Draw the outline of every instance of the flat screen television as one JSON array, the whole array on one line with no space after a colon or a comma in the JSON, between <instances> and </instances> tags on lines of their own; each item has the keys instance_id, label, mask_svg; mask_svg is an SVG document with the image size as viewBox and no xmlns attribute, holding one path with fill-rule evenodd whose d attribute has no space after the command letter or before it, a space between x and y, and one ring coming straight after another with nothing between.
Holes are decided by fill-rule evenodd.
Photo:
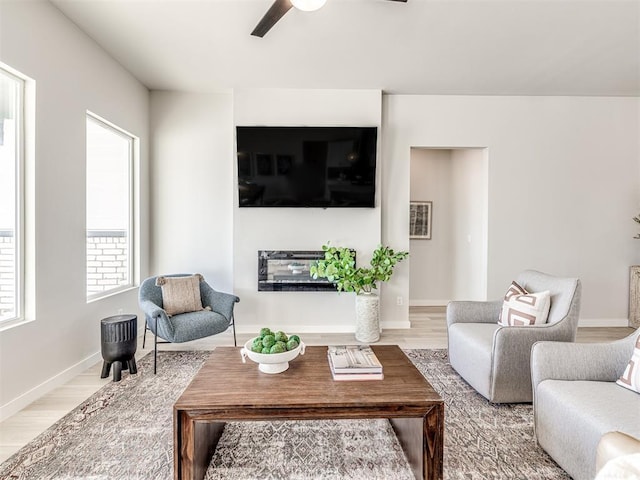
<instances>
[{"instance_id":1,"label":"flat screen television","mask_svg":"<svg viewBox=\"0 0 640 480\"><path fill-rule=\"evenodd\" d=\"M236 131L237 147L239 207L262 207L371 208L375 206L377 134L377 127L313 127L237 126Z\"/></svg>"}]
</instances>

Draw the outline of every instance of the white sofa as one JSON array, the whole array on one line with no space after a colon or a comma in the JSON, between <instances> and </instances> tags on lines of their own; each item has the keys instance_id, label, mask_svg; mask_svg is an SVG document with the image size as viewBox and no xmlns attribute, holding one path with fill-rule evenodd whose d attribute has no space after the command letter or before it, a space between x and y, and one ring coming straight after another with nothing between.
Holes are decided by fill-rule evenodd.
<instances>
[{"instance_id":1,"label":"white sofa","mask_svg":"<svg viewBox=\"0 0 640 480\"><path fill-rule=\"evenodd\" d=\"M593 480L596 474L596 454L598 445L603 435L612 431L618 431L640 439L640 394L615 383L627 366L640 335L640 329L623 339L608 343L587 343L539 342L532 347L531 371L534 399L534 427L538 444L575 480Z\"/></svg>"}]
</instances>

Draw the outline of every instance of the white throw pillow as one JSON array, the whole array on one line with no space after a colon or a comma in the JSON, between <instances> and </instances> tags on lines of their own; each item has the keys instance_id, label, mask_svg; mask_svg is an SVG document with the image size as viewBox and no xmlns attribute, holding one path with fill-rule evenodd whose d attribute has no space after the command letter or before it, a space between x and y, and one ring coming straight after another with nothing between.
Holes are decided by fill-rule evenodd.
<instances>
[{"instance_id":1,"label":"white throw pillow","mask_svg":"<svg viewBox=\"0 0 640 480\"><path fill-rule=\"evenodd\" d=\"M638 335L633 353L629 362L623 374L616 382L617 384L636 392L640 394L640 335Z\"/></svg>"},{"instance_id":2,"label":"white throw pillow","mask_svg":"<svg viewBox=\"0 0 640 480\"><path fill-rule=\"evenodd\" d=\"M525 326L542 324L547 323L550 306L550 291L543 291L543 292L512 295L509 299L504 301L501 313L501 320L500 324L504 326Z\"/></svg>"},{"instance_id":3,"label":"white throw pillow","mask_svg":"<svg viewBox=\"0 0 640 480\"><path fill-rule=\"evenodd\" d=\"M512 282L503 299L505 302L510 300L515 295L525 294L529 293L525 288L519 285L516 281L512 281ZM498 324L502 324L502 309L499 313Z\"/></svg>"}]
</instances>

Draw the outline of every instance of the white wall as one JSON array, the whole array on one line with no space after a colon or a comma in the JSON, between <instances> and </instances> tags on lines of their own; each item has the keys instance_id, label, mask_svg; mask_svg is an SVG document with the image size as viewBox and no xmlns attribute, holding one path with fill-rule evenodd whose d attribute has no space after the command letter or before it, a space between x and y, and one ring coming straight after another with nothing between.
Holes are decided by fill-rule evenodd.
<instances>
[{"instance_id":1,"label":"white wall","mask_svg":"<svg viewBox=\"0 0 640 480\"><path fill-rule=\"evenodd\" d=\"M452 177L451 199L452 203L452 241L454 253L451 265L453 281L451 300L486 300L487 270L487 243L486 239L487 223L487 180L488 170L486 150L475 148L455 149L451 151Z\"/></svg>"},{"instance_id":2,"label":"white wall","mask_svg":"<svg viewBox=\"0 0 640 480\"><path fill-rule=\"evenodd\" d=\"M228 292L233 291L233 194L234 190L233 111L233 98L231 93L209 94L196 94L154 91L151 95L152 164L151 169L152 200L151 245L151 274L183 273L200 272L215 289Z\"/></svg>"},{"instance_id":3,"label":"white wall","mask_svg":"<svg viewBox=\"0 0 640 480\"><path fill-rule=\"evenodd\" d=\"M337 246L347 246L356 249L358 265L370 262L372 252L379 243L381 229L380 188L377 189L376 208L339 209L255 208L237 208L237 195L234 201L234 292L242 298L237 308L238 329L251 332L262 326L272 326L298 332L319 331L336 331L349 332L354 330L354 294L327 292L257 292L257 250L318 250L328 241ZM376 90L243 90L235 93L234 114L235 124L240 126L257 125L290 126L305 125L328 126L381 126L381 92ZM381 318L384 326L398 320L406 327L407 308L399 305L400 315ZM384 158L378 157L378 179ZM382 135L378 132L379 146Z\"/></svg>"},{"instance_id":4,"label":"white wall","mask_svg":"<svg viewBox=\"0 0 640 480\"><path fill-rule=\"evenodd\" d=\"M638 141L640 102L638 98L415 96L389 95L383 97L384 159L394 159L383 164L383 242L408 249L408 217L410 148L419 146L437 148L488 147L488 298L499 298L511 280L523 269L534 268L554 274L580 277L583 283L581 319L606 324L626 324L628 301L628 266L640 262L640 250L631 219L640 204L638 173L640 162L640 145ZM401 270L394 280L395 289L405 295L409 293L409 275ZM382 301L383 310L394 301L384 291Z\"/></svg>"},{"instance_id":5,"label":"white wall","mask_svg":"<svg viewBox=\"0 0 640 480\"><path fill-rule=\"evenodd\" d=\"M151 273L200 272L218 289L235 293L242 300L235 308L237 331L250 332L265 325L298 332L317 331L353 331L354 295L323 292L257 292L257 250L319 250L322 244L329 241L336 245L347 245L357 250L359 263L369 261L371 252L381 240L380 196L374 209L238 208L234 125L334 125L381 126L381 91L351 91L245 90L232 93L198 94L171 92L151 92L152 165L151 174L153 215L152 220Z\"/></svg>"},{"instance_id":6,"label":"white wall","mask_svg":"<svg viewBox=\"0 0 640 480\"><path fill-rule=\"evenodd\" d=\"M238 330L251 331L262 324L277 324L300 331L349 331L353 329L353 296L319 292L257 292L257 251L261 249L316 249L326 241L355 247L362 262L380 240L396 249L409 249L408 218L411 148L455 149L474 148L483 151L482 165L485 173L475 173L454 188L475 189L488 184L485 205L488 245L475 241L486 234L476 226L472 233L472 247L486 253L488 268L476 267L465 275L478 275L477 269L488 272L487 284L466 282L456 295L497 298L520 270L533 267L560 275L578 275L585 284L582 318L612 324L626 319L628 266L640 261L631 218L640 204L637 99L625 98L383 96L381 113L380 91L304 90L244 90L230 95L197 95L161 92L152 94L155 162L153 199L155 204L153 257L154 271L201 270L222 285L232 279L231 289L242 298L236 307ZM383 122L378 170L381 175L376 209L238 209L235 179L234 125L378 125ZM399 265L391 282L382 286L382 320L385 326L408 325L409 261ZM191 212L194 193L180 189L181 198L167 184L198 185L215 177L217 183L202 198L206 207L215 209L216 224ZM442 214L435 206L434 235ZM480 215L465 203L464 208L477 221ZM488 175L479 184L473 182L476 175ZM176 224L185 235L174 238ZM593 229L594 214L602 228ZM398 307L398 295L406 301ZM466 253L476 258L483 253ZM210 145L193 147L202 141ZM484 194L476 192L466 200ZM464 151L456 157L463 162ZM466 241L469 231L459 237ZM231 209L233 217L223 215Z\"/></svg>"},{"instance_id":7,"label":"white wall","mask_svg":"<svg viewBox=\"0 0 640 480\"><path fill-rule=\"evenodd\" d=\"M0 61L18 70L35 81L35 150L29 149L33 162L28 171L35 184L27 197L30 208L30 261L33 266L29 280L33 284L29 300L31 322L0 331L0 419L5 418L47 391L100 360L100 319L119 312L137 312L137 289L86 304L85 227L85 116L88 109L140 137L140 169L136 175L142 179L137 208L142 213L140 227L136 234L140 244L140 274L147 270L147 171L148 91L48 2L27 2L0 2Z\"/></svg>"}]
</instances>

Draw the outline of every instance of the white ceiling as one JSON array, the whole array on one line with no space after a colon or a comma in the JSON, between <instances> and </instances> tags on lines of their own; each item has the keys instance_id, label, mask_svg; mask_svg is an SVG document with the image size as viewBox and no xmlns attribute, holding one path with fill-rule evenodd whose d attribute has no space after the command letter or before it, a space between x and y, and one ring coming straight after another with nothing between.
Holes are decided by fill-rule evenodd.
<instances>
[{"instance_id":1,"label":"white ceiling","mask_svg":"<svg viewBox=\"0 0 640 480\"><path fill-rule=\"evenodd\" d=\"M289 11L263 39L249 35L273 0L50 0L56 6L149 88L205 92L237 88L381 89L391 93L415 94L640 96L640 0L408 0L407 4L382 0L331 0L318 12Z\"/></svg>"}]
</instances>

